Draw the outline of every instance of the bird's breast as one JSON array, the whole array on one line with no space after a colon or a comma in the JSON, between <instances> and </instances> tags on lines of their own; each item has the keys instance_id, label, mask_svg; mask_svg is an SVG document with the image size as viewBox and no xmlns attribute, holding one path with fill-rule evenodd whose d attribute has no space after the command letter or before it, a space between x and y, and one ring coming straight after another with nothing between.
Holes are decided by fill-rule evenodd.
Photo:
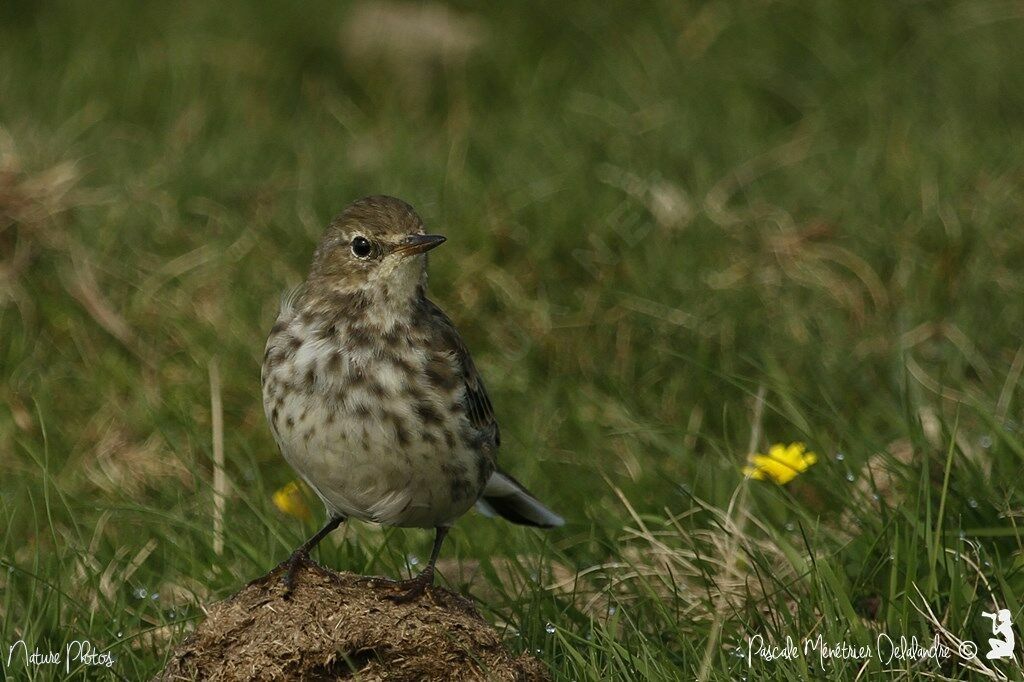
<instances>
[{"instance_id":1,"label":"bird's breast","mask_svg":"<svg viewBox=\"0 0 1024 682\"><path fill-rule=\"evenodd\" d=\"M434 380L439 362L455 372L454 359L416 342L415 333L374 335L372 330L337 325L330 335L297 320L271 334L263 367L263 397L268 420L286 459L326 501L348 515L399 525L432 525L442 516L456 517L472 505L489 477L490 460L472 446L472 435L459 386Z\"/></svg>"}]
</instances>

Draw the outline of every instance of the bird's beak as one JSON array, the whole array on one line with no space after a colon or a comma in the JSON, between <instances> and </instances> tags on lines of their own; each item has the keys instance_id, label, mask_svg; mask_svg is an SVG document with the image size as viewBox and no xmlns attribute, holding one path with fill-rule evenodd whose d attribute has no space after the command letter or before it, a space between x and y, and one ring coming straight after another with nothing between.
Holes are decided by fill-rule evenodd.
<instances>
[{"instance_id":1,"label":"bird's beak","mask_svg":"<svg viewBox=\"0 0 1024 682\"><path fill-rule=\"evenodd\" d=\"M414 234L408 236L394 248L394 252L402 256L408 256L423 253L440 245L446 241L446 237L439 235L424 235Z\"/></svg>"}]
</instances>

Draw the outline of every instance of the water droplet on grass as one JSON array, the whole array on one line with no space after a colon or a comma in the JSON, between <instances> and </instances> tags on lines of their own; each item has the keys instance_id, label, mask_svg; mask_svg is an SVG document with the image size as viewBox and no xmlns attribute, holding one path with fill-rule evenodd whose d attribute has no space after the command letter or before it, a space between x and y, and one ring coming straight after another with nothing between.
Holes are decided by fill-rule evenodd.
<instances>
[{"instance_id":1,"label":"water droplet on grass","mask_svg":"<svg viewBox=\"0 0 1024 682\"><path fill-rule=\"evenodd\" d=\"M841 462L845 460L845 455L842 451L838 451L837 453L836 451L835 457L836 461L840 461Z\"/></svg>"},{"instance_id":2,"label":"water droplet on grass","mask_svg":"<svg viewBox=\"0 0 1024 682\"><path fill-rule=\"evenodd\" d=\"M547 634L554 634L556 631L556 627L553 623L549 622L545 625L545 630Z\"/></svg>"},{"instance_id":3,"label":"water droplet on grass","mask_svg":"<svg viewBox=\"0 0 1024 682\"><path fill-rule=\"evenodd\" d=\"M133 596L137 599L145 599L148 595L148 591L144 588L140 587L133 590Z\"/></svg>"},{"instance_id":4,"label":"water droplet on grass","mask_svg":"<svg viewBox=\"0 0 1024 682\"><path fill-rule=\"evenodd\" d=\"M611 616L615 614L617 610L615 606L609 606L607 609L607 615Z\"/></svg>"},{"instance_id":5,"label":"water droplet on grass","mask_svg":"<svg viewBox=\"0 0 1024 682\"><path fill-rule=\"evenodd\" d=\"M123 637L123 633L122 631L118 631L115 636L119 639Z\"/></svg>"},{"instance_id":6,"label":"water droplet on grass","mask_svg":"<svg viewBox=\"0 0 1024 682\"><path fill-rule=\"evenodd\" d=\"M159 594L157 593L152 593L154 594L150 595L150 599L153 601L155 601L159 600Z\"/></svg>"},{"instance_id":7,"label":"water droplet on grass","mask_svg":"<svg viewBox=\"0 0 1024 682\"><path fill-rule=\"evenodd\" d=\"M968 506L973 509L977 509L979 506L979 504L977 500L971 497L968 501Z\"/></svg>"},{"instance_id":8,"label":"water droplet on grass","mask_svg":"<svg viewBox=\"0 0 1024 682\"><path fill-rule=\"evenodd\" d=\"M847 473L845 478L848 482L852 482L855 480L855 476L851 473Z\"/></svg>"},{"instance_id":9,"label":"water droplet on grass","mask_svg":"<svg viewBox=\"0 0 1024 682\"><path fill-rule=\"evenodd\" d=\"M419 564L420 560L418 556L411 554L407 556L407 563L411 566L415 566Z\"/></svg>"},{"instance_id":10,"label":"water droplet on grass","mask_svg":"<svg viewBox=\"0 0 1024 682\"><path fill-rule=\"evenodd\" d=\"M984 435L979 438L979 444L981 448L986 449L991 448L993 444L993 440L991 436L987 435Z\"/></svg>"},{"instance_id":11,"label":"water droplet on grass","mask_svg":"<svg viewBox=\"0 0 1024 682\"><path fill-rule=\"evenodd\" d=\"M794 531L795 529L795 525L791 522L787 522L785 525L785 529L790 532Z\"/></svg>"}]
</instances>

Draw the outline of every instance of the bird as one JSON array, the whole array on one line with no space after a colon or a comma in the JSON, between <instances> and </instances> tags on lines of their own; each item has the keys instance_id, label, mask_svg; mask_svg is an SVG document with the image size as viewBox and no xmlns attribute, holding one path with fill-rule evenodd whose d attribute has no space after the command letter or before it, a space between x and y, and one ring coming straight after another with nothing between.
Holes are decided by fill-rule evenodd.
<instances>
[{"instance_id":1,"label":"bird","mask_svg":"<svg viewBox=\"0 0 1024 682\"><path fill-rule=\"evenodd\" d=\"M267 341L262 366L262 396L268 423L282 456L325 505L327 523L282 562L286 596L294 589L298 568L312 564L308 554L325 537L349 518L394 527L434 529L434 541L428 562L420 573L409 580L383 580L398 591L387 598L406 602L421 596L434 581L435 565L446 536L454 521L475 506L484 514L528 526L553 529L565 520L542 503L511 475L497 466L501 438L494 408L470 353L451 318L427 297L427 253L447 241L444 236L426 233L422 219L408 203L390 196L369 196L351 203L329 223L314 251L306 280L283 299Z\"/></svg>"}]
</instances>

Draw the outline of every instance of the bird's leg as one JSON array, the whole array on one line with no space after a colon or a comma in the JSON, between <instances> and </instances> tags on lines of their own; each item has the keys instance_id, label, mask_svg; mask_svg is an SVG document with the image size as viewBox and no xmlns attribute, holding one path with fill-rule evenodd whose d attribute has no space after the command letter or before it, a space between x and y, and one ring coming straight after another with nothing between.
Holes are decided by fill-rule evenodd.
<instances>
[{"instance_id":1,"label":"bird's leg","mask_svg":"<svg viewBox=\"0 0 1024 682\"><path fill-rule=\"evenodd\" d=\"M416 576L407 580L396 581L375 579L371 582L380 583L398 588L402 591L395 594L386 595L385 598L396 603L403 603L411 601L422 595L433 582L435 571L435 566L444 540L450 528L445 526L436 528L435 537L430 557L426 567Z\"/></svg>"},{"instance_id":2,"label":"bird's leg","mask_svg":"<svg viewBox=\"0 0 1024 682\"><path fill-rule=\"evenodd\" d=\"M332 516L321 529L298 548L284 561L271 572L275 573L286 568L284 580L286 597L294 590L296 573L301 566L310 564L309 552L314 548L331 532L344 522L345 516Z\"/></svg>"},{"instance_id":3,"label":"bird's leg","mask_svg":"<svg viewBox=\"0 0 1024 682\"><path fill-rule=\"evenodd\" d=\"M433 584L436 563L444 540L449 530L449 527L437 527L430 557L427 566L416 576L408 580L398 582L397 585L404 588L402 592L385 597L391 601L398 603L404 603L414 600L423 594L427 588Z\"/></svg>"}]
</instances>

